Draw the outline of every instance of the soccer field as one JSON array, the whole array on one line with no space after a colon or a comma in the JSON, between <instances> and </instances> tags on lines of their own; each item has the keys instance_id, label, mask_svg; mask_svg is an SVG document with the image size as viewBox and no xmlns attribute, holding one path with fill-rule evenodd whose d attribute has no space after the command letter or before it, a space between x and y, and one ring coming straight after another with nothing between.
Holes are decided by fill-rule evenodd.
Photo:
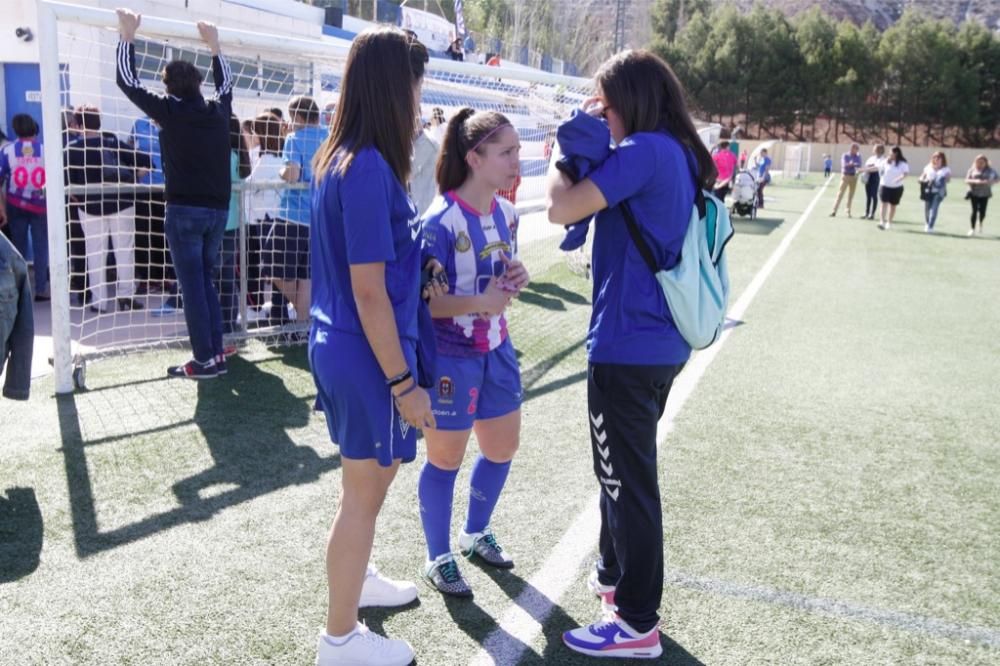
<instances>
[{"instance_id":1,"label":"soccer field","mask_svg":"<svg viewBox=\"0 0 1000 666\"><path fill-rule=\"evenodd\" d=\"M1000 217L991 211L984 237L966 238L968 207L957 185L942 206L936 235L924 235L922 206L911 178L892 231L880 232L872 221L828 216L837 185L813 178L769 186L766 207L755 222L737 218L729 251L733 298L743 309L721 345L692 360L680 379L691 392L669 425L661 422L660 473L666 534L662 664L992 664L1000 661L1000 343ZM55 399L51 377L35 382L29 403L0 402L0 664L310 664L325 616L324 547L339 488L339 458L312 406L315 392L304 349L251 346L230 361L228 377L202 384L163 378L177 351L108 359L88 367L88 391ZM597 618L600 606L584 585L596 553L595 500L585 398L585 337L591 285L559 261L546 261L511 314L511 334L520 350L526 394L521 447L492 527L518 566L502 573L459 561L476 595L473 600L447 599L420 582L420 601L404 609L362 611L370 628L412 642L421 665L588 663L562 646L559 633ZM418 462L402 467L379 521L374 560L389 576L416 580L426 557L416 498ZM458 532L467 501L468 468L457 483L453 534ZM543 256L550 239L524 251L525 257Z\"/></svg>"}]
</instances>

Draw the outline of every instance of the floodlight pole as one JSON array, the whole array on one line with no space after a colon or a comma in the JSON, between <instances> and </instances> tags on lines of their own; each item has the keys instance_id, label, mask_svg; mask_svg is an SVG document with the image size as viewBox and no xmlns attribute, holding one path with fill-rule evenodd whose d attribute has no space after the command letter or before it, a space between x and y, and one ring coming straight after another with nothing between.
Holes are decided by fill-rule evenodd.
<instances>
[{"instance_id":1,"label":"floodlight pole","mask_svg":"<svg viewBox=\"0 0 1000 666\"><path fill-rule=\"evenodd\" d=\"M624 49L625 43L625 9L627 0L617 0L616 8L615 27L615 35L614 52L617 53Z\"/></svg>"}]
</instances>

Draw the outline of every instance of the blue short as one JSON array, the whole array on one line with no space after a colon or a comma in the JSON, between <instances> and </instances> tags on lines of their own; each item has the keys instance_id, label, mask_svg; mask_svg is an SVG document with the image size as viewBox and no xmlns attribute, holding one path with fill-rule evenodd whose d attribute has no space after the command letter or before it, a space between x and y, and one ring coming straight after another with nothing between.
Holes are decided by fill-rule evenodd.
<instances>
[{"instance_id":1,"label":"blue short","mask_svg":"<svg viewBox=\"0 0 1000 666\"><path fill-rule=\"evenodd\" d=\"M309 360L317 390L316 409L325 413L330 439L340 447L341 456L348 459L376 459L381 466L390 467L394 460L413 461L416 456L417 429L406 423L397 412L383 373L366 338L360 335L334 330L314 322L310 332L309 347ZM403 339L403 351L409 368L416 368L416 342Z\"/></svg>"},{"instance_id":2,"label":"blue short","mask_svg":"<svg viewBox=\"0 0 1000 666\"><path fill-rule=\"evenodd\" d=\"M500 346L486 354L469 358L443 355L437 355L435 388L430 391L433 412L438 430L459 431L471 429L474 421L499 417L519 409L522 401L522 390L518 363L514 349L508 337Z\"/></svg>"}]
</instances>

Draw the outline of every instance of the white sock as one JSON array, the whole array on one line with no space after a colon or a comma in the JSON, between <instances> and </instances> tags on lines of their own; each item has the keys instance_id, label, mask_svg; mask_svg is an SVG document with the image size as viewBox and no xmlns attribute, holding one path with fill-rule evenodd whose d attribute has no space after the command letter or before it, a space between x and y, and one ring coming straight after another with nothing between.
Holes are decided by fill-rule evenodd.
<instances>
[{"instance_id":1,"label":"white sock","mask_svg":"<svg viewBox=\"0 0 1000 666\"><path fill-rule=\"evenodd\" d=\"M354 635L359 632L357 626L347 634L340 636L329 635L324 629L323 636L324 640L330 644L339 646L345 643Z\"/></svg>"}]
</instances>

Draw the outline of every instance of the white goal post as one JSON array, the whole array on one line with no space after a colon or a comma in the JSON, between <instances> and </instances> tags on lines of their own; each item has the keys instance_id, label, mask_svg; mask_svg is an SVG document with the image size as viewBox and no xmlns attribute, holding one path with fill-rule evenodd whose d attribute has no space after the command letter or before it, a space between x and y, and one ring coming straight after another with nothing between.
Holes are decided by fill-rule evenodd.
<instances>
[{"instance_id":1,"label":"white goal post","mask_svg":"<svg viewBox=\"0 0 1000 666\"><path fill-rule=\"evenodd\" d=\"M84 257L74 252L73 217L67 196L95 195L119 197L121 205L162 191L162 185L124 182L64 185L63 175L68 162L63 125L66 108L83 103L99 107L103 131L127 140L142 115L116 87L114 50L118 40L116 14L108 9L39 0L38 13L45 163L48 171L47 205L52 292L52 329L56 391L63 394L74 389L74 374L88 358L172 345L185 346L187 338L182 316L154 318L153 313L164 311L169 294L133 292L127 283L134 269L169 273L169 261L145 265L119 250L114 233L96 245L88 238ZM439 107L447 118L464 105L507 114L520 133L522 145L522 181L515 194L519 211L541 210L544 199L544 178L555 127L594 90L590 79L562 76L518 66L495 67L431 58L424 83L420 112L428 120ZM234 111L241 121L256 116L263 108L284 107L293 95L310 95L322 107L335 104L350 42L329 38L307 38L219 27L220 41L235 76ZM182 56L206 71L207 57L192 16L188 21L144 15L136 42L137 68L145 86L162 90L158 73L167 60ZM245 197L240 197L236 297L242 330L226 336L227 340L282 335L302 329L294 323L248 329L248 263L253 222ZM550 265L562 256L555 248L558 239L542 234L545 238L520 247L524 261ZM126 312L93 309L95 282L115 301L140 301ZM283 186L271 184L237 184L236 189L256 191Z\"/></svg>"}]
</instances>

